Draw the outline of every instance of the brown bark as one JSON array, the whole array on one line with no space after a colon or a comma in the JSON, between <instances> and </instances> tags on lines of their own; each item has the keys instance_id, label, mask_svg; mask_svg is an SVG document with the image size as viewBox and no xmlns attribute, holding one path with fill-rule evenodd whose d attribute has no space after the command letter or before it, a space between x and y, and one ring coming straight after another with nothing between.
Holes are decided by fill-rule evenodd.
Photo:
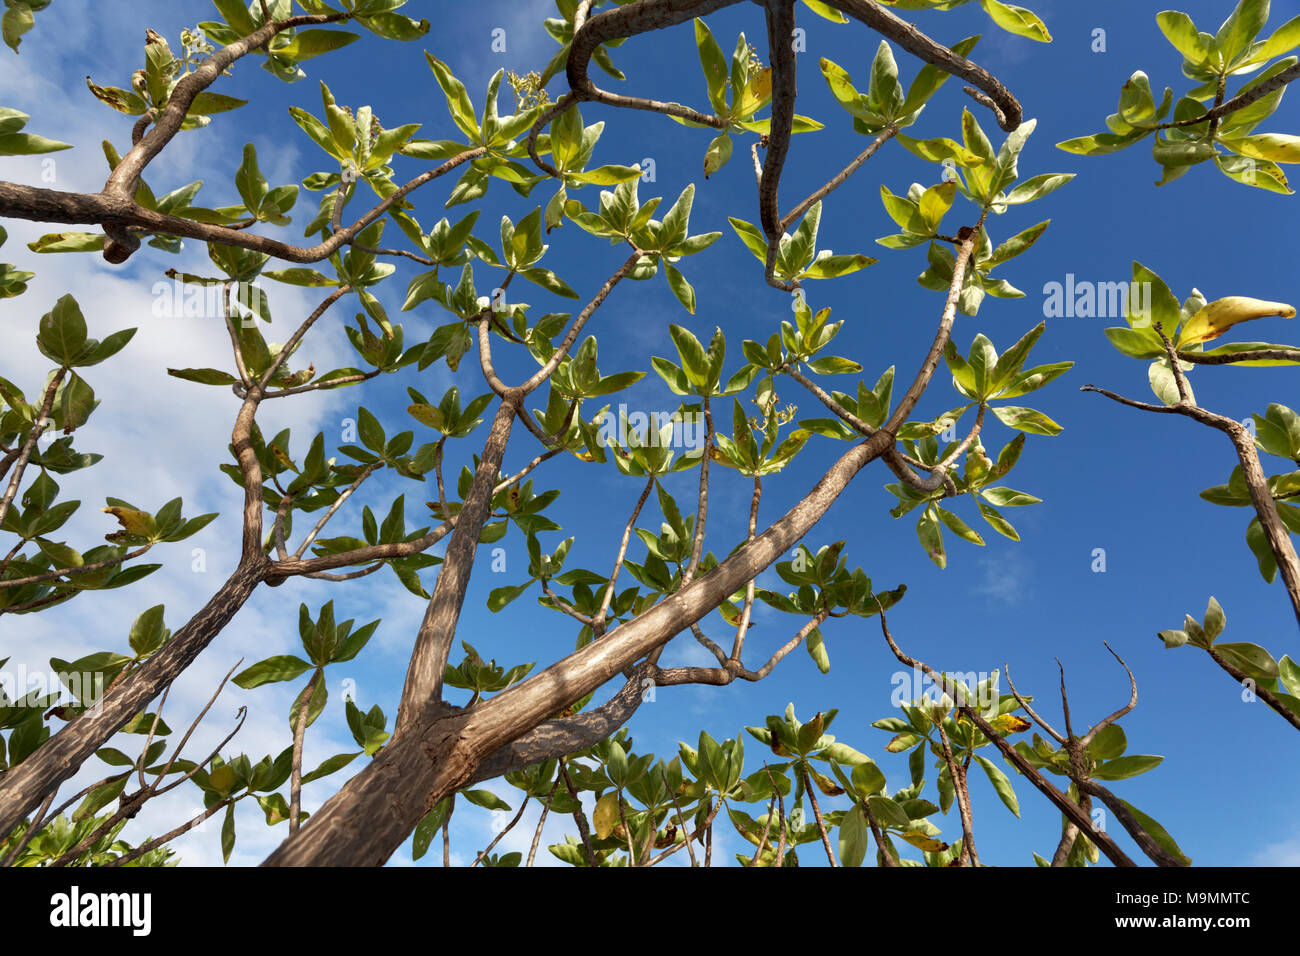
<instances>
[{"instance_id":1,"label":"brown bark","mask_svg":"<svg viewBox=\"0 0 1300 956\"><path fill-rule=\"evenodd\" d=\"M877 456L893 436L881 432L855 446L838 460L809 493L766 531L713 570L649 610L535 676L476 706L472 711L423 715L403 730L377 757L319 809L298 836L283 843L263 865L381 865L401 845L421 817L444 796L469 782L486 757L542 724L549 716L596 689L717 607L740 587L795 545L816 523L860 469Z\"/></svg>"}]
</instances>

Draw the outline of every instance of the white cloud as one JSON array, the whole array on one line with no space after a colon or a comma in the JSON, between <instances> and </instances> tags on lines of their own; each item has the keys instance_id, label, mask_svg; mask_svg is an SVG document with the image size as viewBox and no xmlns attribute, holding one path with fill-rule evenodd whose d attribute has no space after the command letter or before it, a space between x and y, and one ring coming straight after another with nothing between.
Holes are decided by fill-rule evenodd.
<instances>
[{"instance_id":1,"label":"white cloud","mask_svg":"<svg viewBox=\"0 0 1300 956\"><path fill-rule=\"evenodd\" d=\"M1296 830L1291 836L1282 840L1266 845L1255 851L1249 861L1249 865L1256 866L1279 867L1293 867L1300 866L1300 830Z\"/></svg>"},{"instance_id":2,"label":"white cloud","mask_svg":"<svg viewBox=\"0 0 1300 956\"><path fill-rule=\"evenodd\" d=\"M1009 605L1023 602L1028 595L1031 586L1032 570L1025 558L1015 552L1004 549L995 555L980 556L977 560L981 576L979 581L972 589L973 593L984 596L991 601Z\"/></svg>"},{"instance_id":3,"label":"white cloud","mask_svg":"<svg viewBox=\"0 0 1300 956\"><path fill-rule=\"evenodd\" d=\"M146 247L126 266L112 267L95 254L33 256L23 245L58 227L8 220L9 240L0 257L37 273L25 296L4 302L5 346L0 352L0 372L32 397L40 392L49 363L34 347L37 319L65 292L77 297L94 338L128 326L139 329L128 348L104 364L80 370L103 404L76 436L75 448L104 454L103 462L57 479L63 500L81 500L82 508L57 536L85 551L117 525L99 509L106 494L155 510L171 497L184 496L186 516L217 510L221 516L200 534L180 544L161 545L145 559L164 562L160 571L127 588L84 596L42 613L4 618L0 625L8 670L47 671L51 655L70 660L101 649L123 650L131 621L143 608L165 603L167 625L174 631L207 601L237 561L242 490L216 468L231 459L227 448L239 400L226 389L194 385L166 375L167 367L231 367L230 342L220 317L170 317L156 313L155 284L168 266L205 275L214 272L201 243L188 242L181 257L169 257ZM54 182L42 181L43 156L0 159L0 178L72 191L100 189L108 171L98 141L128 142L131 119L95 106L84 85L62 85L51 39L57 37L60 50L90 50L91 60L69 68L90 69L102 83L121 84L140 57L142 19L131 17L130 37L116 18L91 18L68 6L53 5L24 42L22 57L0 56L0 102L33 114L28 130L76 144L75 150L52 154ZM284 604L326 593L327 585L287 584L280 590L263 588L173 686L164 712L176 742L230 667L297 648L296 624ZM184 751L188 759L204 758L234 726L237 706L249 705L248 719L225 753L275 756L291 743L286 712L301 682L245 692L230 683ZM199 176L227 182L241 146L210 132L181 134L145 177L161 191ZM291 426L298 455L318 428L337 443L341 418L356 406L357 396L344 390L266 403L258 417L266 435ZM122 834L133 842L170 829L202 809L197 788L188 783L147 806ZM328 369L356 361L341 329L342 303L314 329L292 364ZM240 837L231 863L256 864L285 836L285 825L268 830L255 803L246 800L237 813ZM276 322L265 332L267 339L283 341L321 298L319 293L266 282ZM304 765L309 770L331 754L359 749L351 740L334 737L326 725L342 729L342 694L334 686L327 714L307 735ZM173 843L186 863L220 863L220 814ZM365 761L360 757L345 772L305 788L304 805L310 811ZM276 182L293 179L293 154L268 154L263 170ZM63 788L65 796L105 774L107 766L93 759ZM148 4L145 17L160 29L172 18L172 4ZM134 756L145 738L119 736L112 744ZM305 198L296 212L300 220L311 200Z\"/></svg>"}]
</instances>

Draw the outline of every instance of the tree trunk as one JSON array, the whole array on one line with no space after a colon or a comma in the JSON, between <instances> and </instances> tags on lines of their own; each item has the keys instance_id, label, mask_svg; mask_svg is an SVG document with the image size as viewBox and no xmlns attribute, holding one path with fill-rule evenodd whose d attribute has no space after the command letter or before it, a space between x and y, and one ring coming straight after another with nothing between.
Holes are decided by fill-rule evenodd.
<instances>
[{"instance_id":1,"label":"tree trunk","mask_svg":"<svg viewBox=\"0 0 1300 956\"><path fill-rule=\"evenodd\" d=\"M816 523L858 472L895 439L883 430L848 450L804 498L767 530L708 573L639 616L531 678L466 711L447 715L443 704L435 702L424 716L417 718L311 817L299 834L283 843L263 864L272 866L381 865L397 850L423 816L444 797L471 780L478 765L492 753L535 728L569 704L592 692L713 610L731 594L793 547Z\"/></svg>"}]
</instances>

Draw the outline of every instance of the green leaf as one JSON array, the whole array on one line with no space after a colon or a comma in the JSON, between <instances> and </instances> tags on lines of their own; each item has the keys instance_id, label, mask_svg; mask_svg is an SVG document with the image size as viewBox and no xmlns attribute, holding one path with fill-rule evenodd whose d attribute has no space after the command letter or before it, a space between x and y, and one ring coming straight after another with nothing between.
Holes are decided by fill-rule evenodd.
<instances>
[{"instance_id":1,"label":"green leaf","mask_svg":"<svg viewBox=\"0 0 1300 956\"><path fill-rule=\"evenodd\" d=\"M417 40L427 34L431 26L427 19L416 19L395 13L381 12L357 18L359 22L378 35L390 39L406 42Z\"/></svg>"},{"instance_id":2,"label":"green leaf","mask_svg":"<svg viewBox=\"0 0 1300 956\"><path fill-rule=\"evenodd\" d=\"M256 216L269 190L268 182L261 172L258 164L256 150L252 143L247 143L243 151L243 160L235 176L236 187L248 211Z\"/></svg>"},{"instance_id":3,"label":"green leaf","mask_svg":"<svg viewBox=\"0 0 1300 956\"><path fill-rule=\"evenodd\" d=\"M862 366L856 362L843 357L828 356L810 361L807 364L810 369L819 374L841 374L862 372Z\"/></svg>"},{"instance_id":4,"label":"green leaf","mask_svg":"<svg viewBox=\"0 0 1300 956\"><path fill-rule=\"evenodd\" d=\"M916 533L921 544L936 565L942 570L946 565L946 553L943 544L939 518L934 508L927 508L922 514L916 526Z\"/></svg>"},{"instance_id":5,"label":"green leaf","mask_svg":"<svg viewBox=\"0 0 1300 956\"><path fill-rule=\"evenodd\" d=\"M0 134L0 155L27 155L48 153L72 148L72 145L33 134L17 132Z\"/></svg>"},{"instance_id":6,"label":"green leaf","mask_svg":"<svg viewBox=\"0 0 1300 956\"><path fill-rule=\"evenodd\" d=\"M232 801L227 807L221 831L221 846L224 864L228 862L236 840L234 809L234 804Z\"/></svg>"},{"instance_id":7,"label":"green leaf","mask_svg":"<svg viewBox=\"0 0 1300 956\"><path fill-rule=\"evenodd\" d=\"M1294 696L1300 696L1300 665L1287 654L1279 662L1279 678L1285 688Z\"/></svg>"},{"instance_id":8,"label":"green leaf","mask_svg":"<svg viewBox=\"0 0 1300 956\"><path fill-rule=\"evenodd\" d=\"M936 506L939 517L943 524L960 537L982 547L985 543L981 536L967 525L956 514Z\"/></svg>"},{"instance_id":9,"label":"green leaf","mask_svg":"<svg viewBox=\"0 0 1300 956\"><path fill-rule=\"evenodd\" d=\"M694 289L677 268L665 261L664 266L665 276L670 287L674 294L689 314L695 314L696 300Z\"/></svg>"},{"instance_id":10,"label":"green leaf","mask_svg":"<svg viewBox=\"0 0 1300 956\"><path fill-rule=\"evenodd\" d=\"M1020 817L1018 799L1007 775L988 758L979 754L975 754L974 758L984 770L999 797L1007 808L1016 816Z\"/></svg>"},{"instance_id":11,"label":"green leaf","mask_svg":"<svg viewBox=\"0 0 1300 956\"><path fill-rule=\"evenodd\" d=\"M1151 755L1129 755L1118 757L1103 763L1094 769L1092 774L1095 778L1105 780L1116 780L1127 779L1149 771L1163 762L1164 757Z\"/></svg>"},{"instance_id":12,"label":"green leaf","mask_svg":"<svg viewBox=\"0 0 1300 956\"><path fill-rule=\"evenodd\" d=\"M129 645L138 657L145 657L157 650L166 639L167 633L163 625L164 605L157 605L141 613L134 621L129 633Z\"/></svg>"},{"instance_id":13,"label":"green leaf","mask_svg":"<svg viewBox=\"0 0 1300 956\"><path fill-rule=\"evenodd\" d=\"M1086 156L1092 156L1112 153L1126 148L1148 135L1149 131L1138 130L1123 136L1111 133L1102 133L1079 137L1060 142L1056 146L1066 152Z\"/></svg>"},{"instance_id":14,"label":"green leaf","mask_svg":"<svg viewBox=\"0 0 1300 956\"><path fill-rule=\"evenodd\" d=\"M63 365L71 366L87 340L87 325L76 300L69 294L61 297L52 310L41 318L37 340L38 347L45 356Z\"/></svg>"},{"instance_id":15,"label":"green leaf","mask_svg":"<svg viewBox=\"0 0 1300 956\"><path fill-rule=\"evenodd\" d=\"M1169 361L1165 358L1154 361L1148 366L1148 378L1153 393L1166 405L1172 406L1178 403L1181 399L1178 389L1177 381ZM1190 383L1184 382L1190 400L1195 401Z\"/></svg>"},{"instance_id":16,"label":"green leaf","mask_svg":"<svg viewBox=\"0 0 1300 956\"><path fill-rule=\"evenodd\" d=\"M1041 499L1020 491L1004 487L984 488L980 493L993 504L999 507L1018 507L1041 503Z\"/></svg>"},{"instance_id":17,"label":"green leaf","mask_svg":"<svg viewBox=\"0 0 1300 956\"><path fill-rule=\"evenodd\" d=\"M507 586L493 589L490 593L487 602L488 609L495 613L502 609L522 594L532 584L532 579L523 584L514 586Z\"/></svg>"},{"instance_id":18,"label":"green leaf","mask_svg":"<svg viewBox=\"0 0 1300 956\"><path fill-rule=\"evenodd\" d=\"M910 826L911 821L907 814L897 802L885 796L872 794L867 800L873 814L882 825L905 828Z\"/></svg>"},{"instance_id":19,"label":"green leaf","mask_svg":"<svg viewBox=\"0 0 1300 956\"><path fill-rule=\"evenodd\" d=\"M306 672L311 665L295 655L278 655L263 660L247 668L232 679L237 686L247 689L270 683L292 680Z\"/></svg>"},{"instance_id":20,"label":"green leaf","mask_svg":"<svg viewBox=\"0 0 1300 956\"><path fill-rule=\"evenodd\" d=\"M981 5L998 26L1011 33L1041 42L1050 42L1052 38L1045 24L1032 12L1025 8L1003 3L998 0L980 0Z\"/></svg>"},{"instance_id":21,"label":"green leaf","mask_svg":"<svg viewBox=\"0 0 1300 956\"><path fill-rule=\"evenodd\" d=\"M1027 433L1051 436L1057 435L1063 430L1061 426L1042 413L1033 409L1013 406L1002 406L992 409L996 417L1007 426Z\"/></svg>"},{"instance_id":22,"label":"green leaf","mask_svg":"<svg viewBox=\"0 0 1300 956\"><path fill-rule=\"evenodd\" d=\"M830 662L828 653L826 649L824 639L819 628L813 628L806 637L806 649L821 673L825 674L830 672Z\"/></svg>"},{"instance_id":23,"label":"green leaf","mask_svg":"<svg viewBox=\"0 0 1300 956\"><path fill-rule=\"evenodd\" d=\"M82 233L65 232L44 235L34 242L28 243L28 247L31 251L43 254L71 252L85 252L102 250L105 240L104 233Z\"/></svg>"},{"instance_id":24,"label":"green leaf","mask_svg":"<svg viewBox=\"0 0 1300 956\"><path fill-rule=\"evenodd\" d=\"M481 136L475 111L464 86L452 73L447 65L426 52L426 57L438 83L446 98L448 109L454 122L472 142L479 142Z\"/></svg>"},{"instance_id":25,"label":"green leaf","mask_svg":"<svg viewBox=\"0 0 1300 956\"><path fill-rule=\"evenodd\" d=\"M8 5L0 21L0 31L6 44L17 53L21 40L21 36L34 27L34 17L31 8L25 4Z\"/></svg>"},{"instance_id":26,"label":"green leaf","mask_svg":"<svg viewBox=\"0 0 1300 956\"><path fill-rule=\"evenodd\" d=\"M541 286L554 294L567 298L578 299L580 295L570 287L551 270L540 267L533 267L522 270L519 274L529 281Z\"/></svg>"},{"instance_id":27,"label":"green leaf","mask_svg":"<svg viewBox=\"0 0 1300 956\"><path fill-rule=\"evenodd\" d=\"M1039 199L1054 191L1073 179L1075 174L1058 174L1039 174L1026 180L1015 187L1007 195L1005 201L1008 205L1022 204Z\"/></svg>"},{"instance_id":28,"label":"green leaf","mask_svg":"<svg viewBox=\"0 0 1300 956\"><path fill-rule=\"evenodd\" d=\"M481 789L469 789L460 791L460 795L473 804L488 810L501 811L507 811L511 809L510 805L489 790Z\"/></svg>"},{"instance_id":29,"label":"green leaf","mask_svg":"<svg viewBox=\"0 0 1300 956\"><path fill-rule=\"evenodd\" d=\"M1215 37L1215 43L1225 64L1232 64L1246 51L1267 22L1270 7L1269 0L1239 0L1233 11L1220 27Z\"/></svg>"},{"instance_id":30,"label":"green leaf","mask_svg":"<svg viewBox=\"0 0 1300 956\"><path fill-rule=\"evenodd\" d=\"M867 101L868 108L874 113L886 119L896 118L902 110L905 97L898 79L898 69L889 44L882 39L872 63Z\"/></svg>"},{"instance_id":31,"label":"green leaf","mask_svg":"<svg viewBox=\"0 0 1300 956\"><path fill-rule=\"evenodd\" d=\"M715 113L719 115L727 115L726 95L728 72L727 64L723 52L705 23L702 19L696 18L694 22L695 39L701 64L706 80L708 96Z\"/></svg>"},{"instance_id":32,"label":"green leaf","mask_svg":"<svg viewBox=\"0 0 1300 956\"><path fill-rule=\"evenodd\" d=\"M1156 332L1150 328L1111 327L1103 330L1105 335L1116 349L1129 357L1141 359L1156 359L1166 354L1164 346Z\"/></svg>"},{"instance_id":33,"label":"green leaf","mask_svg":"<svg viewBox=\"0 0 1300 956\"><path fill-rule=\"evenodd\" d=\"M895 138L907 149L919 157L931 162L940 163L949 160L964 168L978 167L986 162L986 158L948 138L936 138L921 140L915 139L899 133Z\"/></svg>"},{"instance_id":34,"label":"green leaf","mask_svg":"<svg viewBox=\"0 0 1300 956\"><path fill-rule=\"evenodd\" d=\"M1278 664L1266 650L1258 645L1248 642L1215 644L1214 651L1235 667L1256 680L1267 681L1277 678L1280 672Z\"/></svg>"},{"instance_id":35,"label":"green leaf","mask_svg":"<svg viewBox=\"0 0 1300 956\"><path fill-rule=\"evenodd\" d=\"M797 277L801 279L824 279L837 278L860 270L874 264L879 260L862 254L852 254L830 255L823 252Z\"/></svg>"},{"instance_id":36,"label":"green leaf","mask_svg":"<svg viewBox=\"0 0 1300 956\"><path fill-rule=\"evenodd\" d=\"M1185 855L1169 833L1156 821L1140 811L1126 801L1120 800L1133 815L1144 830L1164 849L1177 859L1184 865L1191 866L1192 860Z\"/></svg>"},{"instance_id":37,"label":"green leaf","mask_svg":"<svg viewBox=\"0 0 1300 956\"><path fill-rule=\"evenodd\" d=\"M185 380L207 385L229 386L238 384L239 379L229 373L214 369L168 369L167 373L171 376Z\"/></svg>"},{"instance_id":38,"label":"green leaf","mask_svg":"<svg viewBox=\"0 0 1300 956\"><path fill-rule=\"evenodd\" d=\"M839 831L838 850L841 865L845 867L860 867L864 861L868 845L868 830L861 807L856 804L842 817Z\"/></svg>"},{"instance_id":39,"label":"green leaf","mask_svg":"<svg viewBox=\"0 0 1300 956\"><path fill-rule=\"evenodd\" d=\"M1165 37L1183 56L1188 63L1194 66L1198 66L1206 62L1210 55L1210 48L1204 37L1187 14L1178 11L1166 10L1156 15L1157 23Z\"/></svg>"},{"instance_id":40,"label":"green leaf","mask_svg":"<svg viewBox=\"0 0 1300 956\"><path fill-rule=\"evenodd\" d=\"M1226 626L1226 617L1222 608L1217 600L1211 595L1203 621L1203 628L1207 638L1211 643L1221 635Z\"/></svg>"},{"instance_id":41,"label":"green leaf","mask_svg":"<svg viewBox=\"0 0 1300 956\"><path fill-rule=\"evenodd\" d=\"M72 815L72 821L78 822L91 817L118 797L122 793L130 776L128 772L94 788L85 798Z\"/></svg>"},{"instance_id":42,"label":"green leaf","mask_svg":"<svg viewBox=\"0 0 1300 956\"><path fill-rule=\"evenodd\" d=\"M1020 537L1013 526L994 508L981 501L977 501L977 505L986 522L1000 534L1014 541L1019 541Z\"/></svg>"},{"instance_id":43,"label":"green leaf","mask_svg":"<svg viewBox=\"0 0 1300 956\"><path fill-rule=\"evenodd\" d=\"M704 173L706 180L724 166L729 160L733 151L733 142L729 132L724 131L711 141L706 151L704 163Z\"/></svg>"},{"instance_id":44,"label":"green leaf","mask_svg":"<svg viewBox=\"0 0 1300 956\"><path fill-rule=\"evenodd\" d=\"M1276 560L1259 519L1253 518L1248 527L1246 535L1247 543L1257 560L1261 576L1270 584L1274 581L1277 571Z\"/></svg>"},{"instance_id":45,"label":"green leaf","mask_svg":"<svg viewBox=\"0 0 1300 956\"><path fill-rule=\"evenodd\" d=\"M682 360L682 366L690 383L698 388L705 385L709 379L710 365L708 357L703 346L693 333L683 327L674 324L669 326L669 333Z\"/></svg>"}]
</instances>

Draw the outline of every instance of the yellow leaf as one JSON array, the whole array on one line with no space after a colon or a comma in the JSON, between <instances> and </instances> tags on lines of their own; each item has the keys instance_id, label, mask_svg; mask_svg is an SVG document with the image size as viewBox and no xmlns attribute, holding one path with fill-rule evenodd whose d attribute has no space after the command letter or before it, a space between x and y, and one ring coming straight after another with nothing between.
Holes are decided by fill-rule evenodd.
<instances>
[{"instance_id":1,"label":"yellow leaf","mask_svg":"<svg viewBox=\"0 0 1300 956\"><path fill-rule=\"evenodd\" d=\"M1292 135L1276 133L1264 133L1239 138L1223 139L1224 145L1241 155L1252 158L1281 163L1300 163L1300 137Z\"/></svg>"},{"instance_id":2,"label":"yellow leaf","mask_svg":"<svg viewBox=\"0 0 1300 956\"><path fill-rule=\"evenodd\" d=\"M1229 328L1239 323L1268 316L1295 317L1296 309L1289 304L1255 299L1243 296L1230 296L1210 302L1188 320L1179 335L1177 345L1181 348L1214 339L1221 335Z\"/></svg>"},{"instance_id":3,"label":"yellow leaf","mask_svg":"<svg viewBox=\"0 0 1300 956\"><path fill-rule=\"evenodd\" d=\"M994 728L1003 734L1019 733L1028 730L1032 725L1028 720L1013 714L1001 714L990 722Z\"/></svg>"},{"instance_id":4,"label":"yellow leaf","mask_svg":"<svg viewBox=\"0 0 1300 956\"><path fill-rule=\"evenodd\" d=\"M596 834L599 839L607 839L613 832L619 820L619 797L615 791L602 796L597 802L593 814L593 822Z\"/></svg>"},{"instance_id":5,"label":"yellow leaf","mask_svg":"<svg viewBox=\"0 0 1300 956\"><path fill-rule=\"evenodd\" d=\"M291 459L285 451L275 444L269 446L275 459L283 465L293 471L298 473L298 469L293 463Z\"/></svg>"},{"instance_id":6,"label":"yellow leaf","mask_svg":"<svg viewBox=\"0 0 1300 956\"><path fill-rule=\"evenodd\" d=\"M834 781L822 774L810 768L810 775L817 786L822 792L828 796L839 796L845 793L844 789L836 785Z\"/></svg>"},{"instance_id":7,"label":"yellow leaf","mask_svg":"<svg viewBox=\"0 0 1300 956\"><path fill-rule=\"evenodd\" d=\"M935 853L944 851L950 848L948 844L929 835L922 829L917 828L901 833L901 837L908 843L927 852Z\"/></svg>"},{"instance_id":8,"label":"yellow leaf","mask_svg":"<svg viewBox=\"0 0 1300 956\"><path fill-rule=\"evenodd\" d=\"M146 512L114 506L100 509L106 513L112 514L120 523L127 533L144 537L151 537L157 529L153 517Z\"/></svg>"},{"instance_id":9,"label":"yellow leaf","mask_svg":"<svg viewBox=\"0 0 1300 956\"><path fill-rule=\"evenodd\" d=\"M769 100L772 94L772 82L771 67L760 70L752 79L744 92L741 106L743 111L751 112L759 108Z\"/></svg>"}]
</instances>

